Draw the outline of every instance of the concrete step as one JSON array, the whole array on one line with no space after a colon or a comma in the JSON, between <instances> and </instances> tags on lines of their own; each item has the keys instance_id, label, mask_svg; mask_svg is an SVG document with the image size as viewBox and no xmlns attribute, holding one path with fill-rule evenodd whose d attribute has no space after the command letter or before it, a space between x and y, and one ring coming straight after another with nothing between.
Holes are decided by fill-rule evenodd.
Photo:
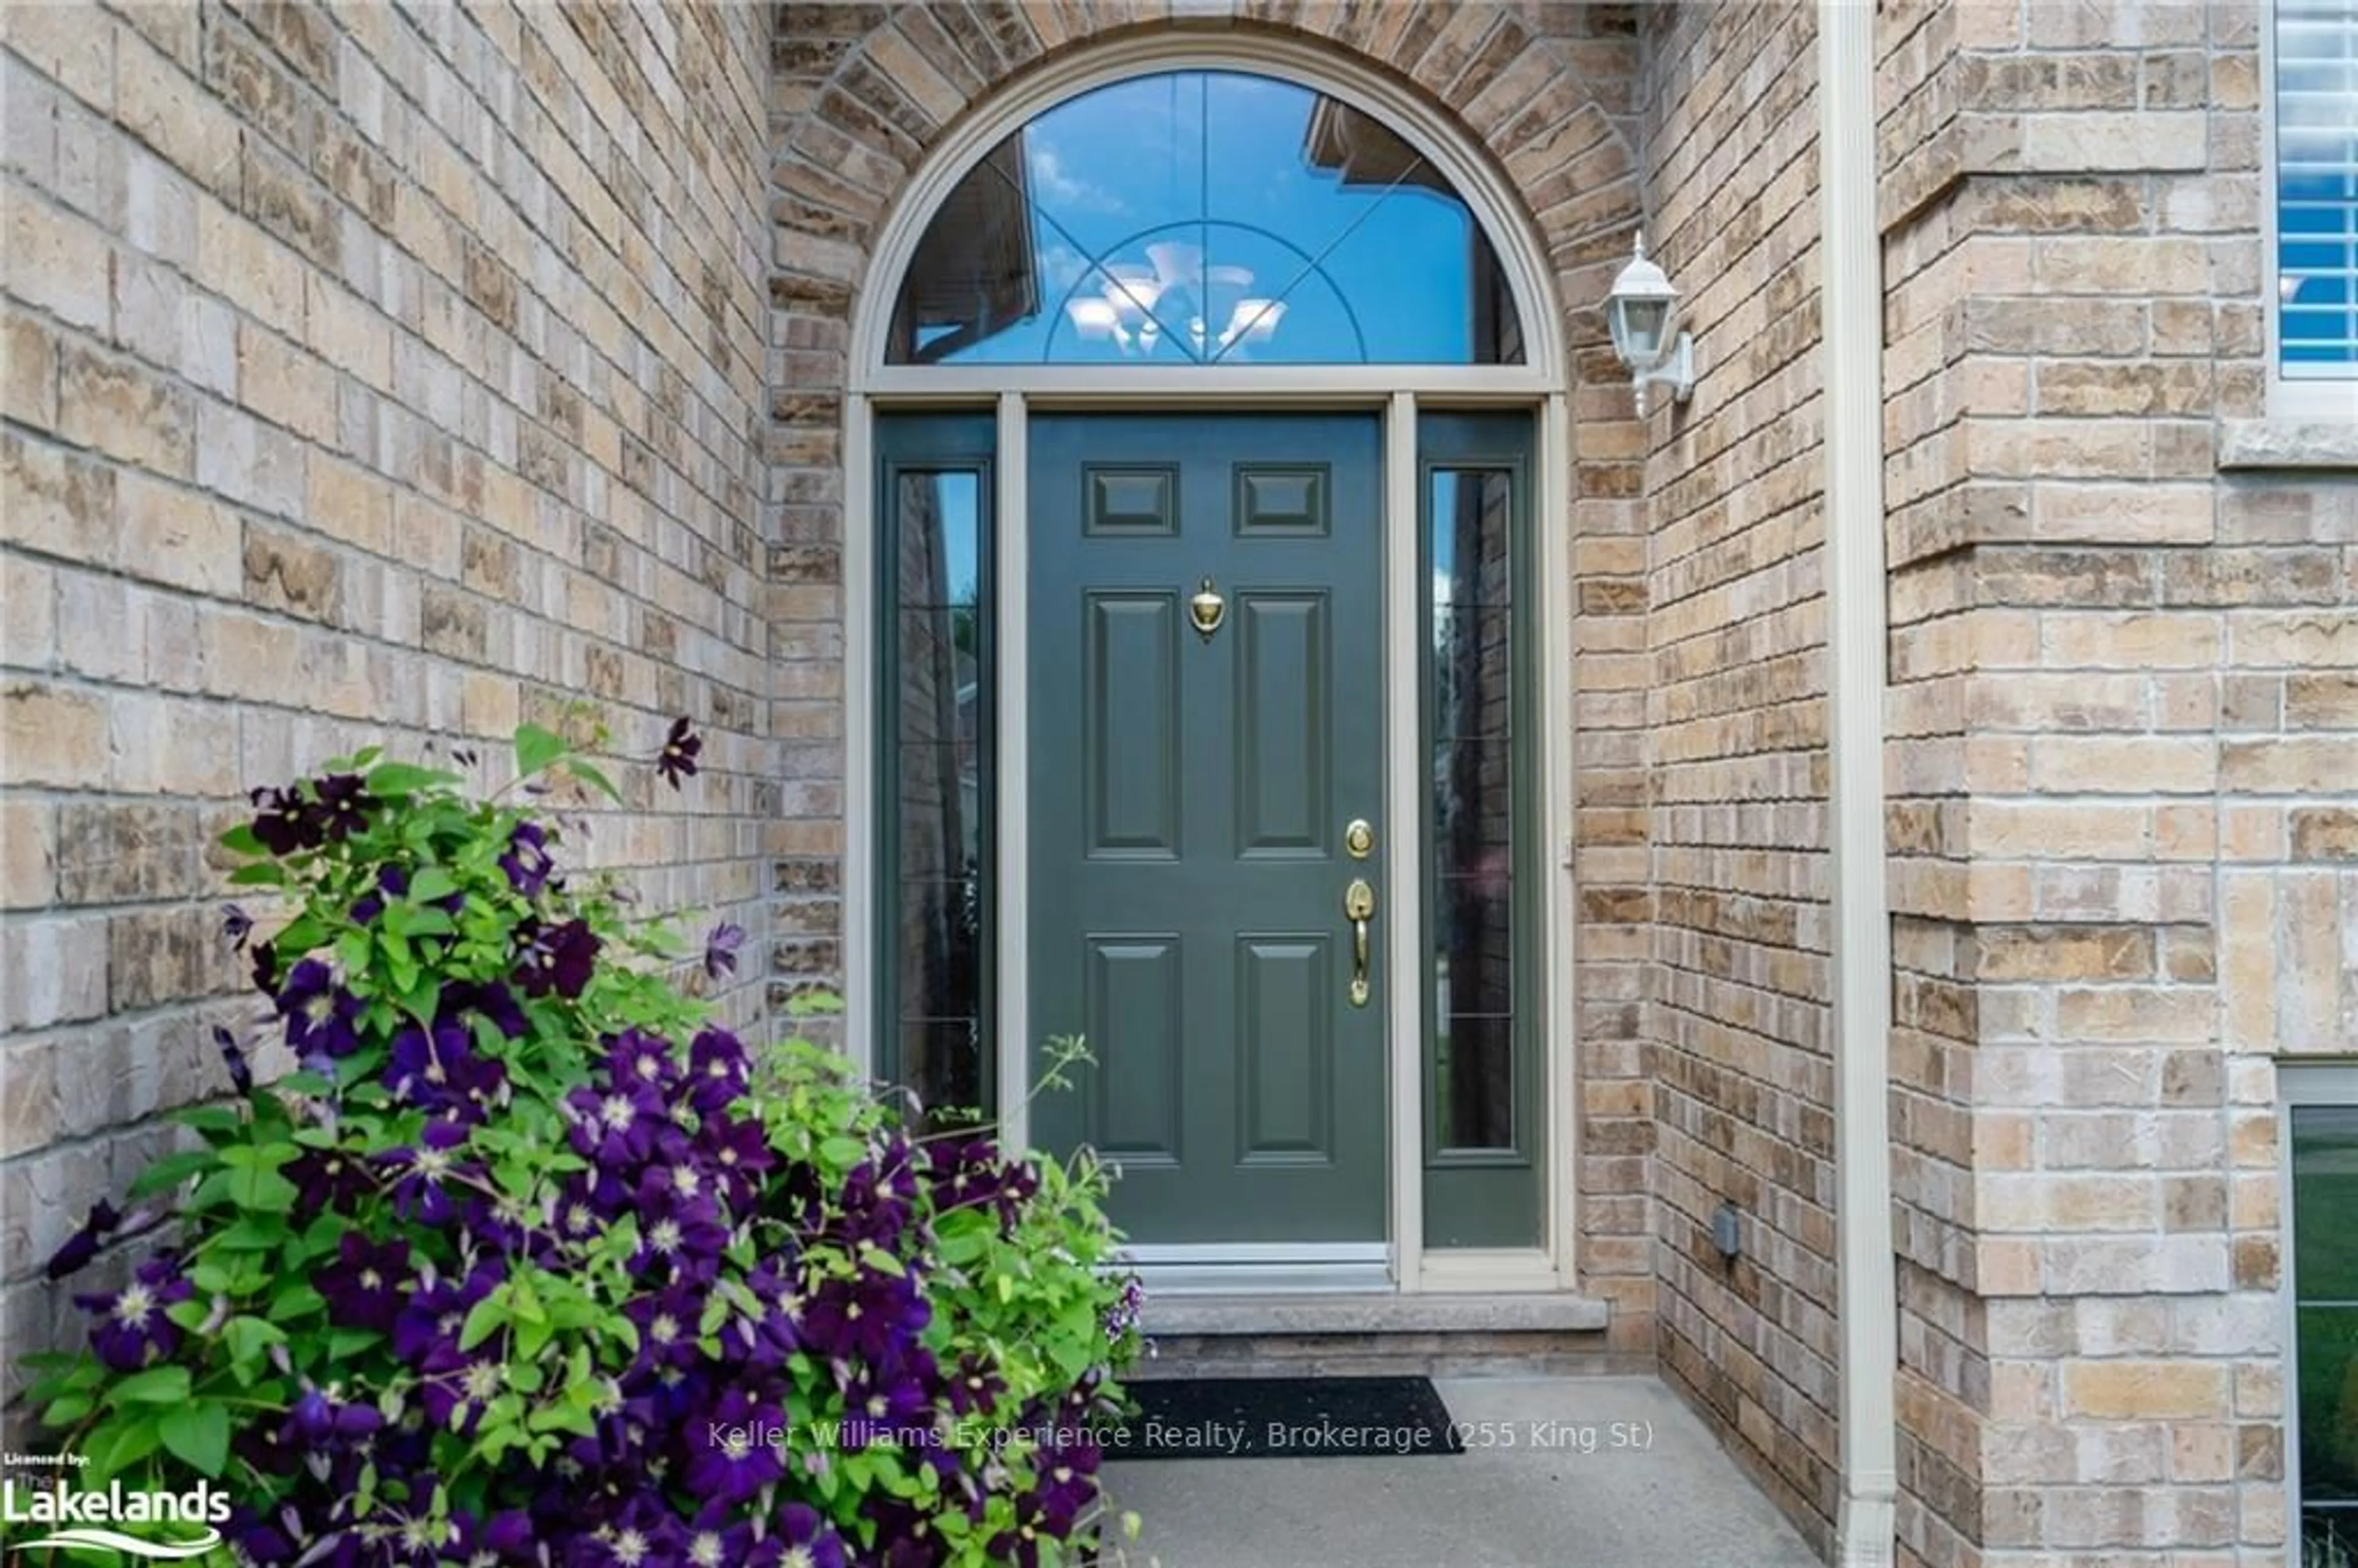
<instances>
[{"instance_id":1,"label":"concrete step","mask_svg":"<svg viewBox=\"0 0 2358 1568\"><path fill-rule=\"evenodd\" d=\"M1132 1377L1568 1375L1633 1370L1644 1360L1606 1350L1607 1303L1574 1293L1437 1293L1320 1292L1149 1295L1142 1320L1155 1352Z\"/></svg>"}]
</instances>

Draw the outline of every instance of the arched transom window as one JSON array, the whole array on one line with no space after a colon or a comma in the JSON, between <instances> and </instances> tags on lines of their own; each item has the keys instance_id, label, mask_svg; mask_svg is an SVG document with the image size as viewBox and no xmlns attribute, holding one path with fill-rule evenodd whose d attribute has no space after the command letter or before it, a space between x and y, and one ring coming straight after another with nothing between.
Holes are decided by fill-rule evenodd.
<instances>
[{"instance_id":1,"label":"arched transom window","mask_svg":"<svg viewBox=\"0 0 2358 1568\"><path fill-rule=\"evenodd\" d=\"M1293 82L1233 70L1174 70L1125 80L1056 104L1001 140L943 200L915 248L895 299L886 355L892 364L1522 364L1526 348L1513 295L1488 235L1447 176L1389 125L1346 101Z\"/></svg>"}]
</instances>

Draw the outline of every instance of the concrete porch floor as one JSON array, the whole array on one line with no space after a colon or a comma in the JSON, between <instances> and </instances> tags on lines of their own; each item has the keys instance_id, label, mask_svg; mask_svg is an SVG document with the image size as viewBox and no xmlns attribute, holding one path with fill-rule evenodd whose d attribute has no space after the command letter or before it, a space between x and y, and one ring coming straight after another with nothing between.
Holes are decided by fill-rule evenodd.
<instances>
[{"instance_id":1,"label":"concrete porch floor","mask_svg":"<svg viewBox=\"0 0 2358 1568\"><path fill-rule=\"evenodd\" d=\"M1453 1420L1472 1425L1466 1454L1451 1457L1186 1460L1109 1464L1105 1474L1115 1506L1143 1516L1141 1539L1105 1561L1156 1568L1816 1568L1821 1561L1721 1449L1708 1430L1673 1394L1650 1377L1435 1379ZM1511 1432L1515 1447L1487 1445Z\"/></svg>"}]
</instances>

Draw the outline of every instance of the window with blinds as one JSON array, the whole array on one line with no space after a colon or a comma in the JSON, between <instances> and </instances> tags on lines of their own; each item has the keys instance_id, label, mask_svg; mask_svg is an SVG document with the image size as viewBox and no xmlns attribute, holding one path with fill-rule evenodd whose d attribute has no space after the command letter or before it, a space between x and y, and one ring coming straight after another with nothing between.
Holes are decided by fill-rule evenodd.
<instances>
[{"instance_id":1,"label":"window with blinds","mask_svg":"<svg viewBox=\"0 0 2358 1568\"><path fill-rule=\"evenodd\" d=\"M2358 376L2358 0L2277 0L2275 27L2275 135L2279 369L2287 378L2315 379Z\"/></svg>"}]
</instances>

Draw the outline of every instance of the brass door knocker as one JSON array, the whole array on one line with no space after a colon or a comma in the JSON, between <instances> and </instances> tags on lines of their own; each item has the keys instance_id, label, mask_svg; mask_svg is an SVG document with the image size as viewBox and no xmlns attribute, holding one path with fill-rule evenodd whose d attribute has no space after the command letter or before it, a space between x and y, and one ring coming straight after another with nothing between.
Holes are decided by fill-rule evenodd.
<instances>
[{"instance_id":1,"label":"brass door knocker","mask_svg":"<svg viewBox=\"0 0 2358 1568\"><path fill-rule=\"evenodd\" d=\"M1212 577L1205 576L1198 590L1189 600L1191 621L1203 640L1208 643L1223 622L1225 615L1225 600L1216 589Z\"/></svg>"}]
</instances>

